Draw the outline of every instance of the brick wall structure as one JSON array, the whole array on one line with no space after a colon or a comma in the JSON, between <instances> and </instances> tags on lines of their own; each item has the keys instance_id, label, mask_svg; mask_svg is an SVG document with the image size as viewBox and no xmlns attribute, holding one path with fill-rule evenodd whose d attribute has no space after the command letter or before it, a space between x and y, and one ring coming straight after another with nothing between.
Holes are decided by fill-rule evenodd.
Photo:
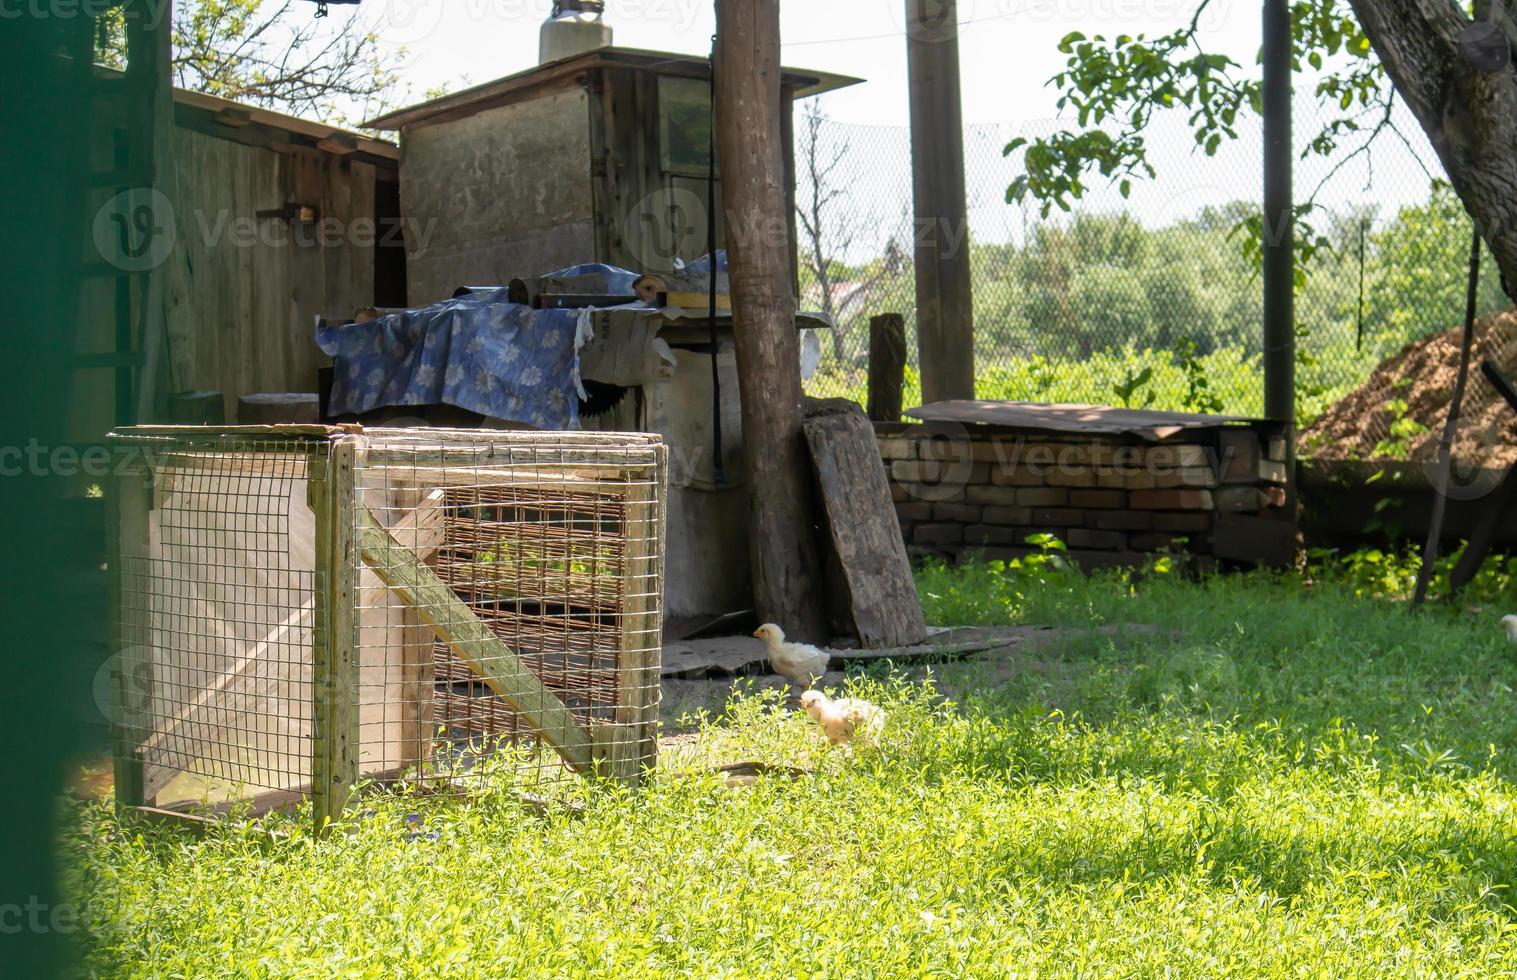
<instances>
[{"instance_id":1,"label":"brick wall structure","mask_svg":"<svg viewBox=\"0 0 1517 980\"><path fill-rule=\"evenodd\" d=\"M1035 552L1027 537L1041 532L1053 535L1068 545L1068 555L1085 568L1142 565L1156 553L1181 551L1195 557L1197 564L1287 564L1294 557L1296 528L1287 511L1286 445L1282 430L1269 422L1187 429L1159 443L1139 438L1013 431L991 425L933 424L878 425L877 434L902 530L912 556L1009 558Z\"/></svg>"}]
</instances>

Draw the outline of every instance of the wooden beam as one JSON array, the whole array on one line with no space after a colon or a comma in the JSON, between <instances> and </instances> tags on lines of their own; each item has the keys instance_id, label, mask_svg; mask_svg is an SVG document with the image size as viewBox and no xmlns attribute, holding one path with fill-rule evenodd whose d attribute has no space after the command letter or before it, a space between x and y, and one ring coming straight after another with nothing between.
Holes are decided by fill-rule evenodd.
<instances>
[{"instance_id":1,"label":"wooden beam","mask_svg":"<svg viewBox=\"0 0 1517 980\"><path fill-rule=\"evenodd\" d=\"M808 458L801 427L801 387L785 192L778 0L716 0L716 134L722 174L747 479L752 498L751 549L755 605L761 618L778 623L795 639L814 642L826 640L826 613L818 600L822 576Z\"/></svg>"},{"instance_id":2,"label":"wooden beam","mask_svg":"<svg viewBox=\"0 0 1517 980\"><path fill-rule=\"evenodd\" d=\"M869 344L867 414L869 419L876 422L899 422L903 408L903 390L907 353L904 317L896 312L871 317Z\"/></svg>"},{"instance_id":3,"label":"wooden beam","mask_svg":"<svg viewBox=\"0 0 1517 980\"><path fill-rule=\"evenodd\" d=\"M974 335L961 98L956 0L895 0L905 4L916 242L915 255L918 348L924 402L974 398Z\"/></svg>"},{"instance_id":4,"label":"wooden beam","mask_svg":"<svg viewBox=\"0 0 1517 980\"><path fill-rule=\"evenodd\" d=\"M508 703L576 772L589 772L595 765L590 735L558 697L434 574L415 554L400 545L366 507L358 514L358 542L363 561L404 603L415 608L434 634L470 667L500 697Z\"/></svg>"},{"instance_id":5,"label":"wooden beam","mask_svg":"<svg viewBox=\"0 0 1517 980\"><path fill-rule=\"evenodd\" d=\"M358 436L334 439L327 459L312 465L320 470L310 482L309 491L315 512L316 582L313 658L313 713L312 800L315 828L319 834L339 818L358 775L359 737L358 693L360 678L358 655L358 552L355 537L356 473Z\"/></svg>"}]
</instances>

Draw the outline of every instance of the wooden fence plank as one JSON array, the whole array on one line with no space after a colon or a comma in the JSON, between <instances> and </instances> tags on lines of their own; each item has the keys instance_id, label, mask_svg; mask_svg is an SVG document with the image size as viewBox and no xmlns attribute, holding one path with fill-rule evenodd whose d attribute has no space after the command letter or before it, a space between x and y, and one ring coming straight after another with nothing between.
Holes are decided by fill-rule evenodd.
<instances>
[{"instance_id":1,"label":"wooden fence plank","mask_svg":"<svg viewBox=\"0 0 1517 980\"><path fill-rule=\"evenodd\" d=\"M852 410L815 415L804 420L803 429L810 448L833 547L840 564L849 615L863 648L913 645L926 639L926 628L872 424L855 405Z\"/></svg>"}]
</instances>

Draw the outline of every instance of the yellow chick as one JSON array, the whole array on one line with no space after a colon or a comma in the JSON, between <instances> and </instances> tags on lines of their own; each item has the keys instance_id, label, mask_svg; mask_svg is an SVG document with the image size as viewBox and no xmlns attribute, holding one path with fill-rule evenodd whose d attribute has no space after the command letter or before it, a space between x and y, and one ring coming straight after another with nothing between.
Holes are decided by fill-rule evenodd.
<instances>
[{"instance_id":1,"label":"yellow chick","mask_svg":"<svg viewBox=\"0 0 1517 980\"><path fill-rule=\"evenodd\" d=\"M886 716L882 709L863 699L850 698L834 700L820 691L808 690L801 697L801 705L823 730L832 745L848 745L857 737L876 744L883 728Z\"/></svg>"},{"instance_id":2,"label":"yellow chick","mask_svg":"<svg viewBox=\"0 0 1517 980\"><path fill-rule=\"evenodd\" d=\"M829 662L828 654L813 646L797 643L786 642L783 630L776 624L766 623L752 634L765 641L769 660L774 671L788 679L795 687L808 688L817 679L824 675Z\"/></svg>"}]
</instances>

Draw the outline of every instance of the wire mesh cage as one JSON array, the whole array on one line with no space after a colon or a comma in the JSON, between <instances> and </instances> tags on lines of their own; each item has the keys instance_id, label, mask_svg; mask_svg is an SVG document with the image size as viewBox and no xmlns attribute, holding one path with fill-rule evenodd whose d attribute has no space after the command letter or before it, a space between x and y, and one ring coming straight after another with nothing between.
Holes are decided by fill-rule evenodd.
<instances>
[{"instance_id":1,"label":"wire mesh cage","mask_svg":"<svg viewBox=\"0 0 1517 980\"><path fill-rule=\"evenodd\" d=\"M656 761L666 450L657 437L623 433L554 433L282 426L258 428L127 427L111 437L122 454L112 539L116 786L120 804L174 810L270 809L310 797L319 826L338 814L357 781L414 783L445 791L505 778L524 793L547 794L586 773L634 783Z\"/></svg>"}]
</instances>

